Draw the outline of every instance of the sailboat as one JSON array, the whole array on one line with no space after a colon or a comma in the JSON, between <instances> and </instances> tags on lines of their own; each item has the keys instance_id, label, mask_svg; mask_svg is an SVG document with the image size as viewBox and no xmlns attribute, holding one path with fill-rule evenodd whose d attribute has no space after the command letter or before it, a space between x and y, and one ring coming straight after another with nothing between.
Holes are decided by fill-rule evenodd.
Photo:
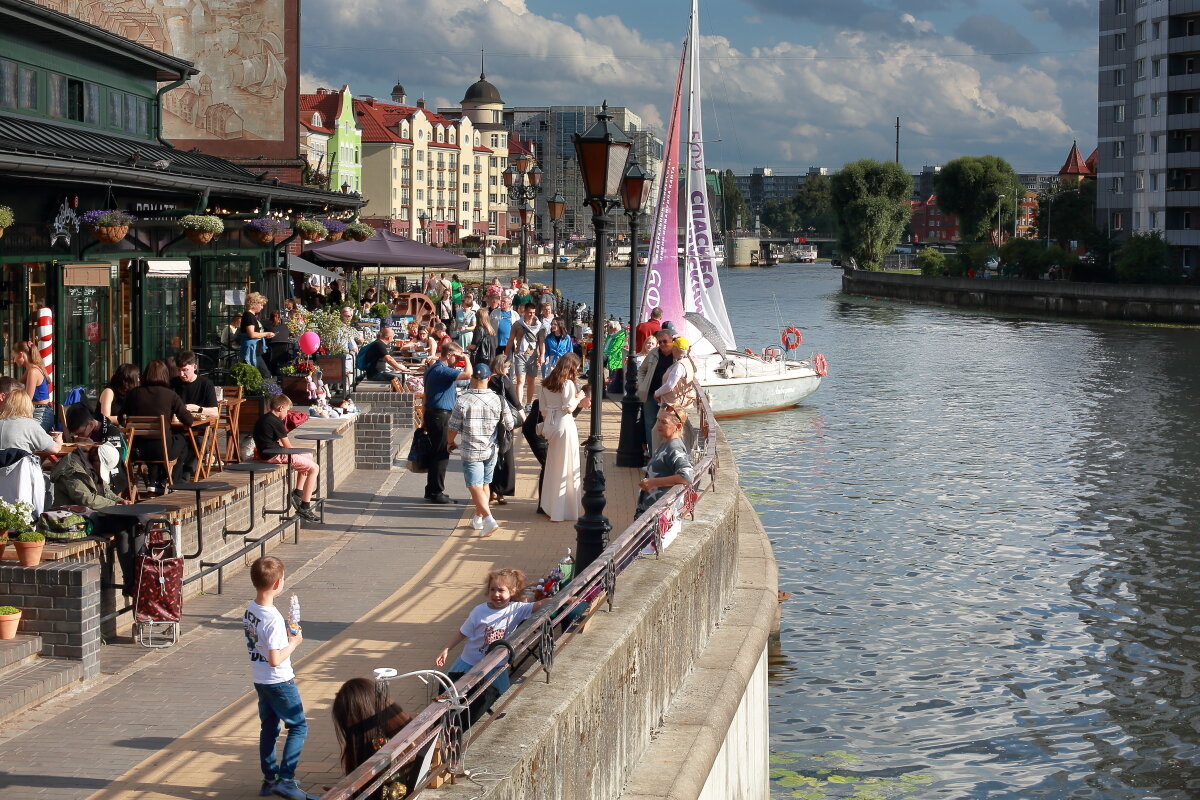
<instances>
[{"instance_id":1,"label":"sailboat","mask_svg":"<svg viewBox=\"0 0 1200 800\"><path fill-rule=\"evenodd\" d=\"M640 319L648 319L655 306L661 308L665 320L682 321L684 333L693 344L690 354L696 365L697 381L706 392L717 418L780 410L795 406L817 390L827 372L827 361L818 353L809 360L793 359L792 354L802 342L802 333L793 326L781 332L780 345L767 347L760 353L738 348L721 290L716 247L708 204L701 109L698 57L699 34L697 0L692 0L690 27L677 77L673 106L667 133L667 145L642 296ZM678 183L672 177L677 175L685 71L687 75L687 122L686 241L683 264L683 290L681 294L678 249Z\"/></svg>"}]
</instances>

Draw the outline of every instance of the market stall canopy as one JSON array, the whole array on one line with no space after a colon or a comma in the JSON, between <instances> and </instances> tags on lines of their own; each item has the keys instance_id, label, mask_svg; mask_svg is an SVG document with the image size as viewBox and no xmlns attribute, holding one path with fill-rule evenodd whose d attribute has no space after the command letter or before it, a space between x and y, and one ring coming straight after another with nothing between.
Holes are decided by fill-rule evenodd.
<instances>
[{"instance_id":1,"label":"market stall canopy","mask_svg":"<svg viewBox=\"0 0 1200 800\"><path fill-rule=\"evenodd\" d=\"M330 280L339 280L341 276L309 261L298 257L291 254L287 254L287 267L290 272L298 272L316 276Z\"/></svg>"},{"instance_id":2,"label":"market stall canopy","mask_svg":"<svg viewBox=\"0 0 1200 800\"><path fill-rule=\"evenodd\" d=\"M377 230L373 237L363 242L352 241L342 241L334 243L316 243L305 249L305 255L315 261L325 264L377 265L391 267L467 269L469 262L467 258L432 247L384 230Z\"/></svg>"}]
</instances>

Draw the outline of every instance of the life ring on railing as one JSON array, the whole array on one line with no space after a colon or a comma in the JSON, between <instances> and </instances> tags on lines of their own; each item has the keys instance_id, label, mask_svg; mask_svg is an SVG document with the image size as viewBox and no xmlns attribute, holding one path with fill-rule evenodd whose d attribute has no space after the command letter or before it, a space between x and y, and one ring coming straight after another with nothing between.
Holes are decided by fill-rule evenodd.
<instances>
[{"instance_id":1,"label":"life ring on railing","mask_svg":"<svg viewBox=\"0 0 1200 800\"><path fill-rule=\"evenodd\" d=\"M748 355L754 356L758 355L751 349L746 347L745 352Z\"/></svg>"},{"instance_id":2,"label":"life ring on railing","mask_svg":"<svg viewBox=\"0 0 1200 800\"><path fill-rule=\"evenodd\" d=\"M813 368L817 375L823 377L827 375L828 371L828 366L826 358L822 354L818 353L813 358Z\"/></svg>"},{"instance_id":3,"label":"life ring on railing","mask_svg":"<svg viewBox=\"0 0 1200 800\"><path fill-rule=\"evenodd\" d=\"M802 343L803 339L802 333L797 327L789 327L781 333L781 344L789 351L797 348Z\"/></svg>"}]
</instances>

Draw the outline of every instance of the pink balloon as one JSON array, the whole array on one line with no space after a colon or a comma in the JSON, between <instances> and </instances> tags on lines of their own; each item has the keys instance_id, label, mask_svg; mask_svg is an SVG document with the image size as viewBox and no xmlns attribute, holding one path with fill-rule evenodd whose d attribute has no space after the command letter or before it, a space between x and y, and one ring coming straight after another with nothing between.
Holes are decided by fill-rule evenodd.
<instances>
[{"instance_id":1,"label":"pink balloon","mask_svg":"<svg viewBox=\"0 0 1200 800\"><path fill-rule=\"evenodd\" d=\"M300 336L298 344L301 352L306 355L311 355L319 349L320 345L320 339L318 334L313 331L307 331Z\"/></svg>"}]
</instances>

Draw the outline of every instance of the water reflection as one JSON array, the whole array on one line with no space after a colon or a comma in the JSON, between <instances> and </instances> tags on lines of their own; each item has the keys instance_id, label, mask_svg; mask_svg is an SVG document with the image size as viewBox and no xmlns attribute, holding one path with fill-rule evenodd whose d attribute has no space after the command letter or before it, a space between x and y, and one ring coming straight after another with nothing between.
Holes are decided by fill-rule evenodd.
<instances>
[{"instance_id":1,"label":"water reflection","mask_svg":"<svg viewBox=\"0 0 1200 800\"><path fill-rule=\"evenodd\" d=\"M1159 798L1200 798L1200 717L1196 690L1200 635L1194 577L1200 569L1200 445L1197 441L1200 334L1190 330L1034 321L840 296L837 271L790 266L768 271L721 272L738 337L755 349L778 340L779 329L769 292L778 292L785 321L804 328L803 354L821 350L830 361L830 377L806 407L722 424L737 455L740 478L774 543L782 588L794 596L783 605L780 642L769 651L773 746L778 752L813 758L836 750L844 775L921 775L918 794L922 798Z\"/></svg>"}]
</instances>

